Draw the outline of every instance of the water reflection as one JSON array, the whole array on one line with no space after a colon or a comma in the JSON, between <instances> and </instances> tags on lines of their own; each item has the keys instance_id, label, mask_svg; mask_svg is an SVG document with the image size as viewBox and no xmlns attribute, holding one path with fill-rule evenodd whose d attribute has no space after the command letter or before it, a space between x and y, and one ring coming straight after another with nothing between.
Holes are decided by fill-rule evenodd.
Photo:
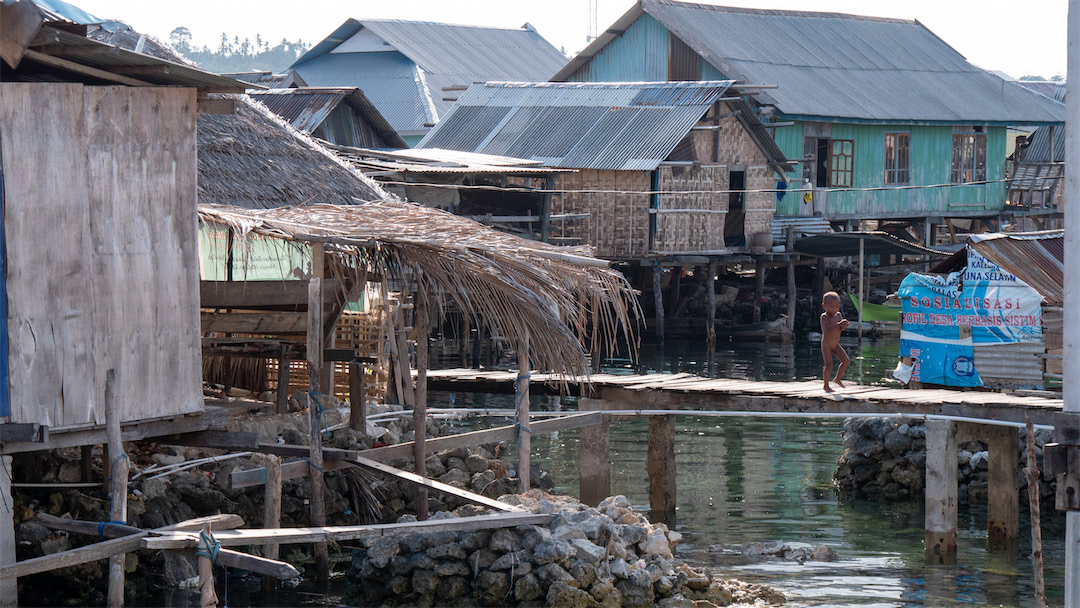
<instances>
[{"instance_id":1,"label":"water reflection","mask_svg":"<svg viewBox=\"0 0 1080 608\"><path fill-rule=\"evenodd\" d=\"M676 427L677 509L671 526L685 536L676 553L689 562L743 580L773 584L788 594L790 606L922 606L977 605L1034 606L1027 512L1021 507L1021 537L1016 554L989 553L986 549L986 507L960 505L957 565L926 568L923 551L923 506L921 501L884 504L836 496L831 479L841 448L841 421L836 419L748 419L679 416ZM728 344L716 350L715 376L764 380L804 380L820 377L820 358L817 345ZM628 420L611 424L612 492L625 495L638 510L649 511L646 467L648 421ZM533 458L552 473L560 492L578 496L578 431L532 437ZM828 544L841 554L839 562L748 562L734 558L730 549L747 543L780 539L794 547ZM711 366L703 345L681 345L668 340L664 361L643 367L628 360L607 361L602 371L627 373L647 369L708 374ZM1044 504L1043 535L1049 605L1062 605L1064 517ZM851 379L865 384L880 382L885 372L895 366L896 342L864 340L861 352L854 343L843 343L855 361L862 360L862 374L854 364ZM510 407L512 396L456 395L456 403L488 407ZM433 392L431 406L448 405L451 396ZM533 409L551 408L551 400L534 396ZM575 409L574 399L563 399L559 407ZM503 419L483 424L506 424Z\"/></svg>"}]
</instances>

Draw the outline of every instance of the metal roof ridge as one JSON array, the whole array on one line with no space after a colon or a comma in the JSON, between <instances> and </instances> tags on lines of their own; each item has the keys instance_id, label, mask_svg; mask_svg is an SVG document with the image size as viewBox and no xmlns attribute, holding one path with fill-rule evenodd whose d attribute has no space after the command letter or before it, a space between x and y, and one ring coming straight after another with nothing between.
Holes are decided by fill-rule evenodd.
<instances>
[{"instance_id":1,"label":"metal roof ridge","mask_svg":"<svg viewBox=\"0 0 1080 608\"><path fill-rule=\"evenodd\" d=\"M453 27L460 27L472 29L482 29L536 33L536 29L530 29L523 26L517 27L510 27L483 25L418 20L398 19L371 18L352 18L357 22L366 26L367 23L401 23L421 25L431 25Z\"/></svg>"},{"instance_id":2,"label":"metal roof ridge","mask_svg":"<svg viewBox=\"0 0 1080 608\"><path fill-rule=\"evenodd\" d=\"M719 12L737 13L770 16L789 16L819 18L836 18L913 25L921 25L917 19L908 19L862 15L850 13L808 11L785 9L766 9L705 4L680 0L643 0L643 2L650 2L660 5L664 5L682 8L707 10Z\"/></svg>"}]
</instances>

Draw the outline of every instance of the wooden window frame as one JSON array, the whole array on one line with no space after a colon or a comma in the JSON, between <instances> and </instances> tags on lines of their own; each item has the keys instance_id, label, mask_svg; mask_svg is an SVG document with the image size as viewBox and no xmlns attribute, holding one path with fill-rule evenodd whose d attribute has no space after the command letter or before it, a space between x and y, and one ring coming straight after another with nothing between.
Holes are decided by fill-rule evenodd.
<instances>
[{"instance_id":1,"label":"wooden window frame","mask_svg":"<svg viewBox=\"0 0 1080 608\"><path fill-rule=\"evenodd\" d=\"M910 131L886 131L884 137L884 185L889 186L910 185Z\"/></svg>"},{"instance_id":2,"label":"wooden window frame","mask_svg":"<svg viewBox=\"0 0 1080 608\"><path fill-rule=\"evenodd\" d=\"M987 135L983 127L956 127L953 132L951 151L952 149L950 183L955 185L976 184L987 181Z\"/></svg>"},{"instance_id":3,"label":"wooden window frame","mask_svg":"<svg viewBox=\"0 0 1080 608\"><path fill-rule=\"evenodd\" d=\"M828 163L829 178L828 182L830 188L853 188L854 164L854 140L848 139L829 139L829 158ZM836 152L839 144L840 151Z\"/></svg>"}]
</instances>

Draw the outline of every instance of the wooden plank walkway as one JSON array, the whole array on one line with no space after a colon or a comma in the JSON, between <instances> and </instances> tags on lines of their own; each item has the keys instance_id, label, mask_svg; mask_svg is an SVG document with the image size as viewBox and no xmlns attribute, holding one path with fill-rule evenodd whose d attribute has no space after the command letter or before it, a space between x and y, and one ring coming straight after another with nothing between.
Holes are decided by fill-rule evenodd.
<instances>
[{"instance_id":1,"label":"wooden plank walkway","mask_svg":"<svg viewBox=\"0 0 1080 608\"><path fill-rule=\"evenodd\" d=\"M957 416L1023 424L1028 417L1036 424L1053 425L1053 415L1063 410L1062 398L994 392L929 389L910 389L849 383L843 388L835 387L835 393L824 393L820 381L769 382L698 377L687 373L636 375L593 374L590 378L575 378L570 381L572 392L582 396L603 399L619 410L648 409L703 409L835 414L900 414L916 416ZM516 372L464 369L428 370L429 390L501 393L512 393ZM558 379L550 375L533 373L530 388L534 392L558 393Z\"/></svg>"}]
</instances>

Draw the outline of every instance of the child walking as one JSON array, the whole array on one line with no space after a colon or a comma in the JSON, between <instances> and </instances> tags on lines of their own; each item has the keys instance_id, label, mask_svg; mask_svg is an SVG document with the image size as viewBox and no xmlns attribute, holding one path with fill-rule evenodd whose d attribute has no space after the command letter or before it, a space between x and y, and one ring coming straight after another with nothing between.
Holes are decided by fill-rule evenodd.
<instances>
[{"instance_id":1,"label":"child walking","mask_svg":"<svg viewBox=\"0 0 1080 608\"><path fill-rule=\"evenodd\" d=\"M834 392L830 386L830 376L833 364L834 355L840 362L832 381L843 389L844 386L841 379L849 364L850 359L838 342L843 329L849 325L849 321L843 318L839 310L841 301L839 296L834 290L824 294L822 304L824 311L820 316L821 334L821 349L824 362L824 383L823 390L828 393Z\"/></svg>"}]
</instances>

